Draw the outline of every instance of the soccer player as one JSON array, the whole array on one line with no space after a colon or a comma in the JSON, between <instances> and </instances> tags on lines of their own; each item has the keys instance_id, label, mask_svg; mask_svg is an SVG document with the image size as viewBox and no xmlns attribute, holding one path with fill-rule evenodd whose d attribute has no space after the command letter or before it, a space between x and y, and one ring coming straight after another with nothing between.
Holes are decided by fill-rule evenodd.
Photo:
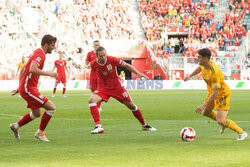
<instances>
[{"instance_id":1,"label":"soccer player","mask_svg":"<svg viewBox=\"0 0 250 167\"><path fill-rule=\"evenodd\" d=\"M194 76L200 73L207 84L208 94L203 104L197 107L195 111L197 113L201 113L206 116L211 118L216 121L217 121L218 124L222 125L222 128L220 132L221 134L224 133L225 128L229 128L234 131L238 133L238 137L237 140L244 140L247 136L248 134L242 129L233 121L229 119L227 119L227 116L230 106L231 91L227 84L224 81L224 76L219 67L211 60L210 61L211 55L211 51L207 48L203 48L198 51L198 61L200 66L195 69L192 74L184 78L184 81L187 81Z\"/></svg>"},{"instance_id":2,"label":"soccer player","mask_svg":"<svg viewBox=\"0 0 250 167\"><path fill-rule=\"evenodd\" d=\"M25 58L26 57L22 56L22 60L19 64L18 62L18 66L16 74L17 76L19 71L26 63Z\"/></svg>"},{"instance_id":3,"label":"soccer player","mask_svg":"<svg viewBox=\"0 0 250 167\"><path fill-rule=\"evenodd\" d=\"M91 131L91 134L96 134L103 133L105 129L101 126L100 119L100 115L98 111L97 103L103 101L108 102L109 98L112 97L127 106L132 112L134 116L138 119L142 126L142 130L156 131L155 128L145 123L143 116L141 112L137 106L133 103L132 99L129 94L126 90L122 85L117 74L116 67L119 66L126 68L139 76L139 78L148 78L147 76L141 73L135 69L132 65L128 64L122 60L114 57L108 56L104 47L99 47L96 51L97 60L91 62L91 69L96 72L97 72L99 80L98 81L98 86L97 90L93 92L88 102L92 116L96 125L93 131Z\"/></svg>"},{"instance_id":4,"label":"soccer player","mask_svg":"<svg viewBox=\"0 0 250 167\"><path fill-rule=\"evenodd\" d=\"M46 57L46 54L50 54L55 48L55 44L57 40L57 38L50 35L44 35L41 41L41 48L36 49L30 56L28 61L26 65L20 70L19 81L19 86L17 89L12 91L12 95L19 93L23 99L27 102L27 108L31 108L31 111L22 117L18 122L10 124L10 128L13 132L16 139L20 139L19 130L24 125L37 118L41 115L41 107L45 109L46 111L41 118L41 122L39 128L34 136L42 141L49 142L49 141L45 135L44 131L56 109L54 104L40 93L37 88L38 82L41 74L43 76L48 76L56 78L58 76L56 72L47 71L43 71L43 69Z\"/></svg>"},{"instance_id":5,"label":"soccer player","mask_svg":"<svg viewBox=\"0 0 250 167\"><path fill-rule=\"evenodd\" d=\"M88 52L85 62L85 68L90 68L90 63L95 60L96 60L96 51L99 46L100 48L100 42L99 40L95 40L93 43L93 46L94 50L90 52ZM90 78L89 85L91 92L95 92L93 91L97 90L97 85L98 77L97 73L93 70L91 68ZM97 106L100 113L101 110L101 102L97 103Z\"/></svg>"},{"instance_id":6,"label":"soccer player","mask_svg":"<svg viewBox=\"0 0 250 167\"><path fill-rule=\"evenodd\" d=\"M68 97L65 95L66 89L66 78L65 69L69 74L69 71L67 65L66 60L63 60L64 54L61 52L59 52L59 60L56 60L54 64L54 66L52 70L53 72L55 68L57 68L57 72L58 76L57 80L55 81L55 85L53 91L52 97L55 97L56 90L57 86L61 81L64 87L63 88L62 97Z\"/></svg>"}]
</instances>

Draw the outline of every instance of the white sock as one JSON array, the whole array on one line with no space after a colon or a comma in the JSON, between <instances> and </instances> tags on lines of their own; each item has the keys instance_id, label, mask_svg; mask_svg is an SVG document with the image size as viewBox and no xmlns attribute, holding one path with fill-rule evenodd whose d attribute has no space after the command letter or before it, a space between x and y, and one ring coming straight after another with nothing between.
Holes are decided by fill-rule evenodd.
<instances>
[{"instance_id":1,"label":"white sock","mask_svg":"<svg viewBox=\"0 0 250 167\"><path fill-rule=\"evenodd\" d=\"M37 132L39 133L43 133L45 131L40 130L39 128Z\"/></svg>"},{"instance_id":2,"label":"white sock","mask_svg":"<svg viewBox=\"0 0 250 167\"><path fill-rule=\"evenodd\" d=\"M17 122L15 124L14 123L15 129L19 129L20 127Z\"/></svg>"}]
</instances>

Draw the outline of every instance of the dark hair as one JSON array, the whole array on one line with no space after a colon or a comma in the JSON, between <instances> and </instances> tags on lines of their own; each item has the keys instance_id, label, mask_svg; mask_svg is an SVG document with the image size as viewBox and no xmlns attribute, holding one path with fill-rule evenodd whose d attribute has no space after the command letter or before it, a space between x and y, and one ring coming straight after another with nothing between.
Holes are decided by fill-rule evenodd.
<instances>
[{"instance_id":1,"label":"dark hair","mask_svg":"<svg viewBox=\"0 0 250 167\"><path fill-rule=\"evenodd\" d=\"M93 43L99 42L100 44L100 41L99 40L95 40Z\"/></svg>"},{"instance_id":2,"label":"dark hair","mask_svg":"<svg viewBox=\"0 0 250 167\"><path fill-rule=\"evenodd\" d=\"M101 46L97 48L96 53L98 56L98 52L105 50L105 48Z\"/></svg>"},{"instance_id":3,"label":"dark hair","mask_svg":"<svg viewBox=\"0 0 250 167\"><path fill-rule=\"evenodd\" d=\"M51 44L52 42L56 42L57 40L57 38L52 36L53 35L44 35L41 41L41 46L44 46L47 42L47 44Z\"/></svg>"},{"instance_id":4,"label":"dark hair","mask_svg":"<svg viewBox=\"0 0 250 167\"><path fill-rule=\"evenodd\" d=\"M202 56L203 57L207 57L209 61L211 57L211 53L210 49L206 48L202 48L204 49L200 49L198 52L198 54Z\"/></svg>"}]
</instances>

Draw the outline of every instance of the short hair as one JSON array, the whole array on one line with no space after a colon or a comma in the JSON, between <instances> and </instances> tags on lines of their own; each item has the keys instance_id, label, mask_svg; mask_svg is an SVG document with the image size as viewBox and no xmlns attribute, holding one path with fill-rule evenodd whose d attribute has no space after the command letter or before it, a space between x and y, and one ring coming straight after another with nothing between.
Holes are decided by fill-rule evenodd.
<instances>
[{"instance_id":1,"label":"short hair","mask_svg":"<svg viewBox=\"0 0 250 167\"><path fill-rule=\"evenodd\" d=\"M98 52L105 50L105 48L101 46L97 48L96 53L98 56Z\"/></svg>"},{"instance_id":2,"label":"short hair","mask_svg":"<svg viewBox=\"0 0 250 167\"><path fill-rule=\"evenodd\" d=\"M41 41L41 46L44 46L47 42L47 44L51 44L52 42L56 42L57 40L57 38L52 36L53 35L46 34L48 35L44 35Z\"/></svg>"},{"instance_id":3,"label":"short hair","mask_svg":"<svg viewBox=\"0 0 250 167\"><path fill-rule=\"evenodd\" d=\"M210 49L206 48L202 48L204 49L200 49L198 52L198 54L202 56L203 57L207 57L209 61L211 57L211 53Z\"/></svg>"},{"instance_id":4,"label":"short hair","mask_svg":"<svg viewBox=\"0 0 250 167\"><path fill-rule=\"evenodd\" d=\"M99 40L95 40L93 43L99 42L100 44L100 41Z\"/></svg>"}]
</instances>

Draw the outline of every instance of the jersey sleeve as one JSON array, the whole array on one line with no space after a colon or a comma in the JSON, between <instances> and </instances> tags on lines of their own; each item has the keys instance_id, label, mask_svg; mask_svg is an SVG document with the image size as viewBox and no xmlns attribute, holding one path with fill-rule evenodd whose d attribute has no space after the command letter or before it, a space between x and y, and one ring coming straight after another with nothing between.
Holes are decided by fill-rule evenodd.
<instances>
[{"instance_id":1,"label":"jersey sleeve","mask_svg":"<svg viewBox=\"0 0 250 167\"><path fill-rule=\"evenodd\" d=\"M124 64L124 61L120 59L115 57L111 57L112 61L115 66L120 66Z\"/></svg>"},{"instance_id":2,"label":"jersey sleeve","mask_svg":"<svg viewBox=\"0 0 250 167\"><path fill-rule=\"evenodd\" d=\"M55 66L57 66L57 59L54 63Z\"/></svg>"},{"instance_id":3,"label":"jersey sleeve","mask_svg":"<svg viewBox=\"0 0 250 167\"><path fill-rule=\"evenodd\" d=\"M67 64L67 63L65 59L64 61L65 67Z\"/></svg>"},{"instance_id":4,"label":"jersey sleeve","mask_svg":"<svg viewBox=\"0 0 250 167\"><path fill-rule=\"evenodd\" d=\"M43 54L39 53L35 53L34 57L32 61L33 62L39 65L40 66L44 63L45 59L45 56Z\"/></svg>"},{"instance_id":5,"label":"jersey sleeve","mask_svg":"<svg viewBox=\"0 0 250 167\"><path fill-rule=\"evenodd\" d=\"M90 52L89 52L86 57L85 62L91 62L90 57Z\"/></svg>"}]
</instances>

